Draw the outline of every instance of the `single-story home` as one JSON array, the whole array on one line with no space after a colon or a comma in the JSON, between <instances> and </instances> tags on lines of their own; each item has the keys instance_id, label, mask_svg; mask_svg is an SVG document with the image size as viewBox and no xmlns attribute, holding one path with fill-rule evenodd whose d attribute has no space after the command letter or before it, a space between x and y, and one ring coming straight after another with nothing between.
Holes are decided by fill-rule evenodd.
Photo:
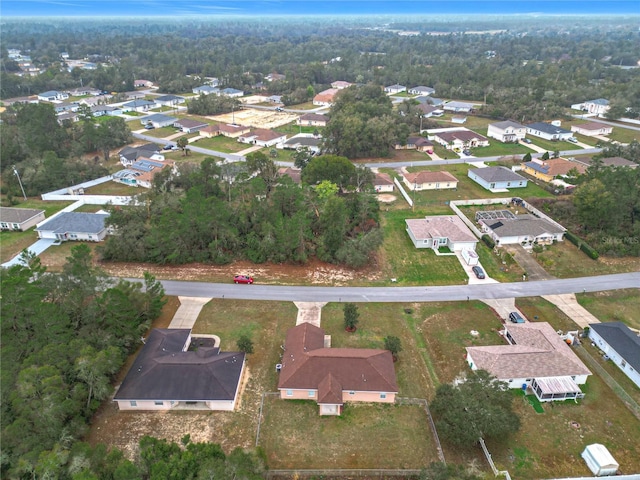
<instances>
[{"instance_id":1,"label":"single-story home","mask_svg":"<svg viewBox=\"0 0 640 480\"><path fill-rule=\"evenodd\" d=\"M54 109L57 114L58 114L66 112L74 112L78 111L79 107L79 103L69 102L59 102L54 105Z\"/></svg>"},{"instance_id":2,"label":"single-story home","mask_svg":"<svg viewBox=\"0 0 640 480\"><path fill-rule=\"evenodd\" d=\"M69 95L67 93L58 91L47 91L36 95L39 101L53 102L62 101L68 99Z\"/></svg>"},{"instance_id":3,"label":"single-story home","mask_svg":"<svg viewBox=\"0 0 640 480\"><path fill-rule=\"evenodd\" d=\"M197 132L209 125L208 123L198 120L191 119L187 118L176 120L173 124L174 127L179 129L183 132L188 134Z\"/></svg>"},{"instance_id":4,"label":"single-story home","mask_svg":"<svg viewBox=\"0 0 640 480\"><path fill-rule=\"evenodd\" d=\"M639 164L633 162L624 158L620 157L609 157L607 158L599 159L603 167L618 167L637 168ZM593 164L593 160L590 158L584 159L580 157L576 157L574 161L577 163L581 163L588 167Z\"/></svg>"},{"instance_id":5,"label":"single-story home","mask_svg":"<svg viewBox=\"0 0 640 480\"><path fill-rule=\"evenodd\" d=\"M541 122L537 122L532 124L527 125L526 133L537 137L552 141L556 140L565 141L572 137L573 133L570 131L549 123Z\"/></svg>"},{"instance_id":6,"label":"single-story home","mask_svg":"<svg viewBox=\"0 0 640 480\"><path fill-rule=\"evenodd\" d=\"M421 113L421 116L425 118L436 117L442 116L444 114L444 110L436 106L425 103L420 103L416 106Z\"/></svg>"},{"instance_id":7,"label":"single-story home","mask_svg":"<svg viewBox=\"0 0 640 480\"><path fill-rule=\"evenodd\" d=\"M268 82L284 80L286 79L286 75L277 73L273 72L275 73L271 73L266 76L265 75L265 80L270 81Z\"/></svg>"},{"instance_id":8,"label":"single-story home","mask_svg":"<svg viewBox=\"0 0 640 480\"><path fill-rule=\"evenodd\" d=\"M185 98L184 97L171 94L160 96L153 99L159 105L172 107L185 102Z\"/></svg>"},{"instance_id":9,"label":"single-story home","mask_svg":"<svg viewBox=\"0 0 640 480\"><path fill-rule=\"evenodd\" d=\"M476 213L476 220L480 224L482 232L487 234L495 241L496 245L517 244L531 244L535 243L544 244L550 244L554 241L563 241L563 237L566 229L560 225L543 218L537 217L531 214L527 214L517 215L509 210L498 210L496 211L482 211Z\"/></svg>"},{"instance_id":10,"label":"single-story home","mask_svg":"<svg viewBox=\"0 0 640 480\"><path fill-rule=\"evenodd\" d=\"M217 347L200 345L194 350L189 350L190 344L199 342L197 336L192 337L190 329L153 329L113 398L120 410L169 410L179 405L184 409L205 407L211 410L226 411L234 411L237 401L245 364L245 352L223 352Z\"/></svg>"},{"instance_id":11,"label":"single-story home","mask_svg":"<svg viewBox=\"0 0 640 480\"><path fill-rule=\"evenodd\" d=\"M469 169L468 173L468 177L483 187L488 190L500 190L512 188L523 188L527 186L527 179L507 168L502 166Z\"/></svg>"},{"instance_id":12,"label":"single-story home","mask_svg":"<svg viewBox=\"0 0 640 480\"><path fill-rule=\"evenodd\" d=\"M567 175L571 170L575 170L578 174L582 174L586 172L586 168L583 164L567 160L563 158L556 158L547 160L535 159L522 164L523 171L528 174L545 182L549 183L557 177Z\"/></svg>"},{"instance_id":13,"label":"single-story home","mask_svg":"<svg viewBox=\"0 0 640 480\"><path fill-rule=\"evenodd\" d=\"M220 93L220 89L210 85L201 85L203 86L194 87L191 92L197 95L207 95L212 94L219 95Z\"/></svg>"},{"instance_id":14,"label":"single-story home","mask_svg":"<svg viewBox=\"0 0 640 480\"><path fill-rule=\"evenodd\" d=\"M102 94L102 90L91 87L79 87L66 92L71 96L86 96L90 95L94 96L98 96Z\"/></svg>"},{"instance_id":15,"label":"single-story home","mask_svg":"<svg viewBox=\"0 0 640 480\"><path fill-rule=\"evenodd\" d=\"M372 183L376 193L384 193L393 192L395 187L394 182L389 174L383 173L376 173Z\"/></svg>"},{"instance_id":16,"label":"single-story home","mask_svg":"<svg viewBox=\"0 0 640 480\"><path fill-rule=\"evenodd\" d=\"M122 95L128 100L134 100L143 99L147 95L143 92L139 91L133 91L129 92L126 92Z\"/></svg>"},{"instance_id":17,"label":"single-story home","mask_svg":"<svg viewBox=\"0 0 640 480\"><path fill-rule=\"evenodd\" d=\"M322 106L331 106L333 103L335 95L338 93L339 89L335 88L331 88L318 93L314 96L313 101L313 105Z\"/></svg>"},{"instance_id":18,"label":"single-story home","mask_svg":"<svg viewBox=\"0 0 640 480\"><path fill-rule=\"evenodd\" d=\"M108 115L109 116L117 116L123 113L121 108L116 106L108 105L93 105L90 107L92 113L95 117Z\"/></svg>"},{"instance_id":19,"label":"single-story home","mask_svg":"<svg viewBox=\"0 0 640 480\"><path fill-rule=\"evenodd\" d=\"M167 162L143 158L139 158L127 168L115 173L112 176L113 181L131 186L147 188L151 188L153 180L156 174L166 168L175 168L175 162Z\"/></svg>"},{"instance_id":20,"label":"single-story home","mask_svg":"<svg viewBox=\"0 0 640 480\"><path fill-rule=\"evenodd\" d=\"M426 96L431 95L435 93L435 89L425 86L416 86L416 87L409 88L408 93L412 95L421 95Z\"/></svg>"},{"instance_id":21,"label":"single-story home","mask_svg":"<svg viewBox=\"0 0 640 480\"><path fill-rule=\"evenodd\" d=\"M422 152L433 153L433 143L425 138L421 136L411 136L407 138L407 142L403 145L399 143L396 143L395 148L396 149L417 150Z\"/></svg>"},{"instance_id":22,"label":"single-story home","mask_svg":"<svg viewBox=\"0 0 640 480\"><path fill-rule=\"evenodd\" d=\"M438 107L442 107L445 103L444 100L434 97L426 96L423 95L416 97L412 100L415 100L422 104L426 104Z\"/></svg>"},{"instance_id":23,"label":"single-story home","mask_svg":"<svg viewBox=\"0 0 640 480\"><path fill-rule=\"evenodd\" d=\"M45 220L45 210L8 207L0 207L0 229L2 230L25 231L39 223Z\"/></svg>"},{"instance_id":24,"label":"single-story home","mask_svg":"<svg viewBox=\"0 0 640 480\"><path fill-rule=\"evenodd\" d=\"M138 112L142 112L147 111L157 106L154 102L143 99L137 99L123 104L122 107L123 112L134 111Z\"/></svg>"},{"instance_id":25,"label":"single-story home","mask_svg":"<svg viewBox=\"0 0 640 480\"><path fill-rule=\"evenodd\" d=\"M242 143L252 144L266 147L275 145L279 143L283 143L287 140L286 134L267 129L254 129L247 133L243 134L238 137L238 141Z\"/></svg>"},{"instance_id":26,"label":"single-story home","mask_svg":"<svg viewBox=\"0 0 640 480\"><path fill-rule=\"evenodd\" d=\"M320 146L322 141L322 137L317 137L310 134L298 134L279 145L278 144L278 148L299 150L305 148L312 152L316 154L320 153Z\"/></svg>"},{"instance_id":27,"label":"single-story home","mask_svg":"<svg viewBox=\"0 0 640 480\"><path fill-rule=\"evenodd\" d=\"M458 113L467 113L471 112L475 109L477 105L472 103L455 101L451 101L444 104L443 109L447 111Z\"/></svg>"},{"instance_id":28,"label":"single-story home","mask_svg":"<svg viewBox=\"0 0 640 480\"><path fill-rule=\"evenodd\" d=\"M524 139L526 135L526 128L524 125L508 120L501 122L493 123L488 126L487 136L498 140L505 143L512 143Z\"/></svg>"},{"instance_id":29,"label":"single-story home","mask_svg":"<svg viewBox=\"0 0 640 480\"><path fill-rule=\"evenodd\" d=\"M278 170L278 177L288 176L293 182L297 184L301 184L301 170L297 168L289 167L280 167Z\"/></svg>"},{"instance_id":30,"label":"single-story home","mask_svg":"<svg viewBox=\"0 0 640 480\"><path fill-rule=\"evenodd\" d=\"M65 112L57 114L57 122L61 125L63 125L63 122L66 121L76 122L79 121L79 114L76 112ZM94 116L98 116L100 115L96 115Z\"/></svg>"},{"instance_id":31,"label":"single-story home","mask_svg":"<svg viewBox=\"0 0 640 480\"><path fill-rule=\"evenodd\" d=\"M62 241L72 240L97 242L103 240L107 234L107 228L105 221L109 214L93 213L62 212L41 224L35 230L38 234L38 238L49 239L54 239Z\"/></svg>"},{"instance_id":32,"label":"single-story home","mask_svg":"<svg viewBox=\"0 0 640 480\"><path fill-rule=\"evenodd\" d=\"M458 128L458 129L450 131L433 132L433 140L448 149L458 152L468 148L477 147L489 146L489 140L485 137L477 133L462 127Z\"/></svg>"},{"instance_id":33,"label":"single-story home","mask_svg":"<svg viewBox=\"0 0 640 480\"><path fill-rule=\"evenodd\" d=\"M335 81L331 83L331 87L339 90L347 88L354 84L351 83L346 81L342 81L338 80L340 81Z\"/></svg>"},{"instance_id":34,"label":"single-story home","mask_svg":"<svg viewBox=\"0 0 640 480\"><path fill-rule=\"evenodd\" d=\"M390 94L395 94L403 92L405 92L407 88L405 86L397 84L392 85L384 87L384 92Z\"/></svg>"},{"instance_id":35,"label":"single-story home","mask_svg":"<svg viewBox=\"0 0 640 480\"><path fill-rule=\"evenodd\" d=\"M300 126L312 126L325 127L330 118L326 115L313 113L307 113L302 115L296 120L296 124Z\"/></svg>"},{"instance_id":36,"label":"single-story home","mask_svg":"<svg viewBox=\"0 0 640 480\"><path fill-rule=\"evenodd\" d=\"M220 135L232 138L237 138L243 134L247 133L252 129L249 127L235 124L212 124L200 130L200 134L205 137L212 138Z\"/></svg>"},{"instance_id":37,"label":"single-story home","mask_svg":"<svg viewBox=\"0 0 640 480\"><path fill-rule=\"evenodd\" d=\"M577 133L587 136L604 136L609 135L613 132L613 127L611 126L595 122L584 123L586 124L572 125L571 127L571 131Z\"/></svg>"},{"instance_id":38,"label":"single-story home","mask_svg":"<svg viewBox=\"0 0 640 480\"><path fill-rule=\"evenodd\" d=\"M155 128L159 128L171 126L179 119L160 113L141 118L141 124L146 125L151 125Z\"/></svg>"},{"instance_id":39,"label":"single-story home","mask_svg":"<svg viewBox=\"0 0 640 480\"><path fill-rule=\"evenodd\" d=\"M406 230L413 243L416 248L431 248L435 250L441 247L447 247L452 251L470 250L475 251L478 240L471 231L457 215L442 215L438 216L428 216L424 218L416 219L406 219Z\"/></svg>"},{"instance_id":40,"label":"single-story home","mask_svg":"<svg viewBox=\"0 0 640 480\"><path fill-rule=\"evenodd\" d=\"M153 82L143 79L136 79L138 80L134 80L134 87L137 88L150 88L154 86Z\"/></svg>"},{"instance_id":41,"label":"single-story home","mask_svg":"<svg viewBox=\"0 0 640 480\"><path fill-rule=\"evenodd\" d=\"M505 324L501 334L509 345L466 347L467 354L466 360L472 370L484 369L501 381L506 382L511 389L526 389L532 392L541 402L558 401L581 398L584 396L579 386L585 384L591 373L562 337L547 322L527 322L520 324Z\"/></svg>"},{"instance_id":42,"label":"single-story home","mask_svg":"<svg viewBox=\"0 0 640 480\"><path fill-rule=\"evenodd\" d=\"M225 96L233 98L237 97L241 97L245 94L244 93L243 91L238 89L228 87L221 90L220 91L219 95Z\"/></svg>"},{"instance_id":43,"label":"single-story home","mask_svg":"<svg viewBox=\"0 0 640 480\"><path fill-rule=\"evenodd\" d=\"M160 147L154 143L150 143L134 147L128 146L119 151L120 162L124 166L128 166L134 163L137 159L142 157L162 161L164 160L164 156L160 154Z\"/></svg>"},{"instance_id":44,"label":"single-story home","mask_svg":"<svg viewBox=\"0 0 640 480\"><path fill-rule=\"evenodd\" d=\"M623 322L608 322L600 323L590 324L589 337L594 344L633 382L636 386L640 388L640 334L631 330Z\"/></svg>"},{"instance_id":45,"label":"single-story home","mask_svg":"<svg viewBox=\"0 0 640 480\"><path fill-rule=\"evenodd\" d=\"M271 103L280 104L282 103L282 95L272 95L268 97L267 96L267 101Z\"/></svg>"},{"instance_id":46,"label":"single-story home","mask_svg":"<svg viewBox=\"0 0 640 480\"><path fill-rule=\"evenodd\" d=\"M328 346L330 340L326 338L324 330L309 323L304 322L288 330L283 348L282 363L276 367L279 371L278 388L282 399L300 399L317 401L320 415L340 415L345 402L359 402L394 403L398 389L393 359L390 351L378 349L332 348Z\"/></svg>"},{"instance_id":47,"label":"single-story home","mask_svg":"<svg viewBox=\"0 0 640 480\"><path fill-rule=\"evenodd\" d=\"M408 173L403 173L403 182L409 190L414 191L429 190L452 189L456 189L458 185L458 181L456 177L447 171L418 171L420 172Z\"/></svg>"}]
</instances>

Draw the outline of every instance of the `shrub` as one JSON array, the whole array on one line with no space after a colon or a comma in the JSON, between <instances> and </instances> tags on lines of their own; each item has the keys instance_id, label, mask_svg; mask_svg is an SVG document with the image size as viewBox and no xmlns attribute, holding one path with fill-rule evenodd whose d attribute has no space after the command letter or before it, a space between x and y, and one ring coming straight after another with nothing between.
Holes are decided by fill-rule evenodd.
<instances>
[{"instance_id":1,"label":"shrub","mask_svg":"<svg viewBox=\"0 0 640 480\"><path fill-rule=\"evenodd\" d=\"M491 249L493 249L495 246L495 242L488 234L484 234L481 238L484 243Z\"/></svg>"},{"instance_id":2,"label":"shrub","mask_svg":"<svg viewBox=\"0 0 640 480\"><path fill-rule=\"evenodd\" d=\"M579 237L571 232L567 230L565 233L565 237L575 245L588 256L594 260L598 258L599 256L598 252Z\"/></svg>"}]
</instances>

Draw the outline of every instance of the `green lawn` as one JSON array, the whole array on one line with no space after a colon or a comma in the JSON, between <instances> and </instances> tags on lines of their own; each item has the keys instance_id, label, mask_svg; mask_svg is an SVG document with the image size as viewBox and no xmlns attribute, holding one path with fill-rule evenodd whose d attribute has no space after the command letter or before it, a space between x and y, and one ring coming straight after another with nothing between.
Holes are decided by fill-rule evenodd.
<instances>
[{"instance_id":1,"label":"green lawn","mask_svg":"<svg viewBox=\"0 0 640 480\"><path fill-rule=\"evenodd\" d=\"M110 181L85 189L85 195L111 195L126 196L135 195L147 190L125 185L124 184L112 181Z\"/></svg>"},{"instance_id":2,"label":"green lawn","mask_svg":"<svg viewBox=\"0 0 640 480\"><path fill-rule=\"evenodd\" d=\"M635 329L640 330L640 290L636 289L621 290L598 292L582 294L578 295L578 300L581 305L588 310L602 322L618 321L623 322L628 326Z\"/></svg>"},{"instance_id":3,"label":"green lawn","mask_svg":"<svg viewBox=\"0 0 640 480\"><path fill-rule=\"evenodd\" d=\"M312 110L318 108L318 106L313 104L313 102L309 101L311 102L306 102L301 104L295 105L290 105L284 108L290 109L301 110Z\"/></svg>"},{"instance_id":4,"label":"green lawn","mask_svg":"<svg viewBox=\"0 0 640 480\"><path fill-rule=\"evenodd\" d=\"M197 141L193 144L199 147L205 148L227 153L234 153L245 149L250 146L248 145L237 141L237 139L220 135L212 138L204 138Z\"/></svg>"},{"instance_id":5,"label":"green lawn","mask_svg":"<svg viewBox=\"0 0 640 480\"><path fill-rule=\"evenodd\" d=\"M571 142L565 141L551 141L536 137L530 136L526 138L528 138L537 146L545 149L551 154L555 151L578 150L583 148Z\"/></svg>"},{"instance_id":6,"label":"green lawn","mask_svg":"<svg viewBox=\"0 0 640 480\"><path fill-rule=\"evenodd\" d=\"M321 134L324 127L306 126L301 126L297 125L293 122L273 129L275 131L287 134L287 135L292 136L301 133L313 134L317 131Z\"/></svg>"},{"instance_id":7,"label":"green lawn","mask_svg":"<svg viewBox=\"0 0 640 480\"><path fill-rule=\"evenodd\" d=\"M533 152L535 151L521 144L508 143L504 143L494 139L490 139L490 145L486 147L482 147L472 148L471 151L472 155L479 157L501 156L520 155Z\"/></svg>"},{"instance_id":8,"label":"green lawn","mask_svg":"<svg viewBox=\"0 0 640 480\"><path fill-rule=\"evenodd\" d=\"M164 138L178 133L177 129L171 126L159 128L144 131L144 135L150 136L156 138ZM144 128L142 125L140 128Z\"/></svg>"},{"instance_id":9,"label":"green lawn","mask_svg":"<svg viewBox=\"0 0 640 480\"><path fill-rule=\"evenodd\" d=\"M640 141L640 133L636 130L631 130L626 128L618 127L614 127L613 132L607 137L612 140L617 141L623 143L629 143L635 140Z\"/></svg>"}]
</instances>

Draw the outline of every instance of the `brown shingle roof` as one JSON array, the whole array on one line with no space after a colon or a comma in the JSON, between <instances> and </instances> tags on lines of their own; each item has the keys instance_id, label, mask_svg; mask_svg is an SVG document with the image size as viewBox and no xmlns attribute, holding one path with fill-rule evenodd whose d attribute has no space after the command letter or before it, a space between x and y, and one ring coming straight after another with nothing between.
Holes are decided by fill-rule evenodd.
<instances>
[{"instance_id":1,"label":"brown shingle roof","mask_svg":"<svg viewBox=\"0 0 640 480\"><path fill-rule=\"evenodd\" d=\"M247 136L252 136L261 141L269 141L286 136L285 134L271 130L267 129L255 129L250 132Z\"/></svg>"},{"instance_id":2,"label":"brown shingle roof","mask_svg":"<svg viewBox=\"0 0 640 480\"><path fill-rule=\"evenodd\" d=\"M486 142L487 138L481 135L469 130L459 130L461 131L443 132L433 134L440 138L448 143L458 140L465 142L474 140L475 139Z\"/></svg>"},{"instance_id":3,"label":"brown shingle roof","mask_svg":"<svg viewBox=\"0 0 640 480\"><path fill-rule=\"evenodd\" d=\"M440 182L458 182L458 179L450 173L446 171L438 171L434 172L430 171L419 171L421 172L409 173L404 174L405 179L412 184L420 184Z\"/></svg>"},{"instance_id":4,"label":"brown shingle roof","mask_svg":"<svg viewBox=\"0 0 640 480\"><path fill-rule=\"evenodd\" d=\"M453 242L464 242L477 241L476 238L460 218L455 215L443 215L441 216L428 216L422 219L406 219L405 221L409 230L413 233L414 237L419 240L431 238L447 238Z\"/></svg>"},{"instance_id":5,"label":"brown shingle roof","mask_svg":"<svg viewBox=\"0 0 640 480\"><path fill-rule=\"evenodd\" d=\"M214 125L209 125L201 130L201 131L209 133L223 132L228 133L235 133L249 130L249 128L241 125L223 124L212 124Z\"/></svg>"},{"instance_id":6,"label":"brown shingle roof","mask_svg":"<svg viewBox=\"0 0 640 480\"><path fill-rule=\"evenodd\" d=\"M393 185L394 183L390 175L385 173L376 173L373 181L373 185L381 185L379 186L388 185Z\"/></svg>"}]
</instances>

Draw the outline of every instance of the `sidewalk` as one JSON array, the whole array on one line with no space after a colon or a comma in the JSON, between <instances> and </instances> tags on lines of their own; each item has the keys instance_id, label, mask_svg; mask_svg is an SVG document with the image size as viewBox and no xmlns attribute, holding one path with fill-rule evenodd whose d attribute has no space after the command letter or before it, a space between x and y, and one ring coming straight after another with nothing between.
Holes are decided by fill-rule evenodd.
<instances>
[{"instance_id":1,"label":"sidewalk","mask_svg":"<svg viewBox=\"0 0 640 480\"><path fill-rule=\"evenodd\" d=\"M601 323L598 319L578 303L574 294L564 294L560 295L550 295L541 297L553 304L559 309L573 320L579 327L584 328L593 323Z\"/></svg>"}]
</instances>

